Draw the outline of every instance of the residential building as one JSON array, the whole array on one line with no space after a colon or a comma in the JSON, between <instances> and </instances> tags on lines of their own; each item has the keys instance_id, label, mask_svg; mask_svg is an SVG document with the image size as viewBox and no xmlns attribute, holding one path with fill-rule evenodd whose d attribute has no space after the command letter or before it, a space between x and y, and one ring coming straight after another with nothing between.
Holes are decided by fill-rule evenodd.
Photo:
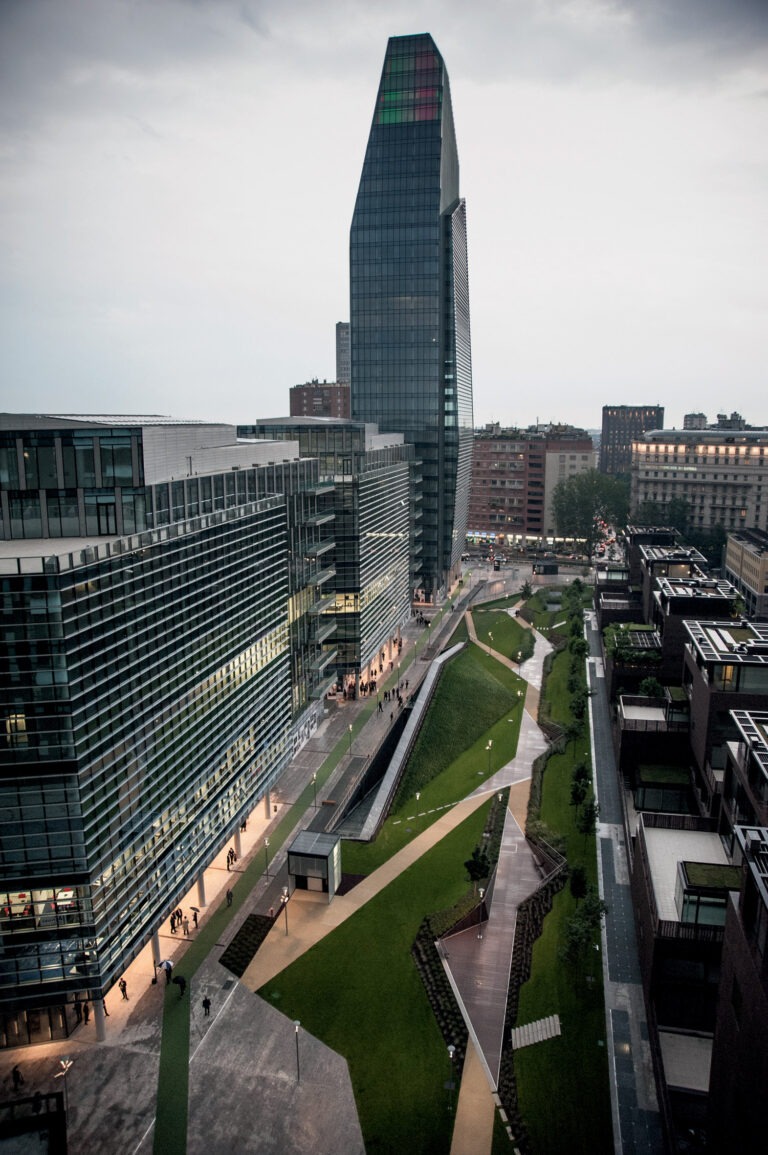
<instances>
[{"instance_id":1,"label":"residential building","mask_svg":"<svg viewBox=\"0 0 768 1155\"><path fill-rule=\"evenodd\" d=\"M622 537L627 563L629 567L629 583L632 588L639 589L642 583L641 557L641 547L649 545L674 546L679 536L679 532L671 527L652 526L640 524L628 524Z\"/></svg>"},{"instance_id":2,"label":"residential building","mask_svg":"<svg viewBox=\"0 0 768 1155\"><path fill-rule=\"evenodd\" d=\"M702 430L707 428L707 419L705 413L689 413L684 416L683 425L683 430Z\"/></svg>"},{"instance_id":3,"label":"residential building","mask_svg":"<svg viewBox=\"0 0 768 1155\"><path fill-rule=\"evenodd\" d=\"M466 536L473 439L472 380L465 202L459 194L459 170L448 76L443 59L429 34L389 39L352 222L350 238L350 298L352 413L354 419L377 424L382 433L399 432L414 445L423 473L423 522L420 583L432 601L458 573Z\"/></svg>"},{"instance_id":4,"label":"residential building","mask_svg":"<svg viewBox=\"0 0 768 1155\"><path fill-rule=\"evenodd\" d=\"M321 636L324 622L334 626L328 646L335 652L329 668L337 673L339 681L354 687L359 679L374 680L383 664L395 661L401 627L412 617L411 542L419 533L419 494L413 447L404 443L402 434L380 434L375 425L317 419L268 419L238 429L239 435L297 442L302 456L317 459L320 480L329 486L319 505L318 519L329 527L321 542L326 564L335 571L324 589L325 598L321 613Z\"/></svg>"},{"instance_id":5,"label":"residential building","mask_svg":"<svg viewBox=\"0 0 768 1155\"><path fill-rule=\"evenodd\" d=\"M493 425L475 433L467 534L472 539L488 539L503 545L555 537L556 529L551 503L555 486L561 481L594 468L595 458L590 435L586 431L567 426L554 425L524 430Z\"/></svg>"},{"instance_id":6,"label":"residential building","mask_svg":"<svg viewBox=\"0 0 768 1155\"><path fill-rule=\"evenodd\" d=\"M768 627L744 620L729 623L722 620L686 620L683 624L688 636L684 652L683 685L690 701L691 717L690 745L694 764L694 786L702 813L716 817L719 812L728 742L738 740L739 732L731 712L742 710L759 710L765 707L768 691Z\"/></svg>"},{"instance_id":7,"label":"residential building","mask_svg":"<svg viewBox=\"0 0 768 1155\"><path fill-rule=\"evenodd\" d=\"M765 530L745 529L728 534L725 558L725 575L732 582L743 598L745 612L748 617L758 620L768 620L768 534Z\"/></svg>"},{"instance_id":8,"label":"residential building","mask_svg":"<svg viewBox=\"0 0 768 1155\"><path fill-rule=\"evenodd\" d=\"M768 826L768 711L763 710L732 710L732 718L738 731L737 739L727 745L720 820L720 833L729 852L733 854L735 847L735 830L737 826Z\"/></svg>"},{"instance_id":9,"label":"residential building","mask_svg":"<svg viewBox=\"0 0 768 1155\"><path fill-rule=\"evenodd\" d=\"M336 345L336 381L340 384L349 385L351 380L350 339L350 322L337 322L335 331Z\"/></svg>"},{"instance_id":10,"label":"residential building","mask_svg":"<svg viewBox=\"0 0 768 1155\"><path fill-rule=\"evenodd\" d=\"M0 902L3 950L0 960L0 1025L5 1046L65 1037L74 1024L74 997L90 999L99 1029L104 995L194 882L274 782L294 751L316 725L324 688L321 646L312 614L327 578L316 558L318 462L300 459L296 444L236 444L233 427L138 417L66 417L5 414L0 422L3 530L0 553L3 593L3 653L0 665L0 777Z\"/></svg>"},{"instance_id":11,"label":"residential building","mask_svg":"<svg viewBox=\"0 0 768 1155\"><path fill-rule=\"evenodd\" d=\"M290 387L290 415L297 417L329 417L339 419L350 418L350 384L338 381L330 383L314 379L309 382Z\"/></svg>"},{"instance_id":12,"label":"residential building","mask_svg":"<svg viewBox=\"0 0 768 1155\"><path fill-rule=\"evenodd\" d=\"M712 820L685 815L642 813L634 837L630 883L638 933L638 952L661 1109L674 1148L705 1130L712 1050L712 1038L717 1017L721 958L729 905L741 887L741 870L730 862Z\"/></svg>"},{"instance_id":13,"label":"residential building","mask_svg":"<svg viewBox=\"0 0 768 1155\"><path fill-rule=\"evenodd\" d=\"M768 828L764 825L736 826L734 834L734 861L741 866L742 884L738 897L732 896L728 905L722 953L718 1005L711 1060L708 1149L716 1152L757 1150L765 1142L765 1090L768 1085L768 875Z\"/></svg>"},{"instance_id":14,"label":"residential building","mask_svg":"<svg viewBox=\"0 0 768 1155\"><path fill-rule=\"evenodd\" d=\"M602 411L602 426L600 456L600 469L602 473L613 474L629 473L632 461L632 445L647 431L663 428L664 406L606 405Z\"/></svg>"},{"instance_id":15,"label":"residential building","mask_svg":"<svg viewBox=\"0 0 768 1155\"><path fill-rule=\"evenodd\" d=\"M634 510L646 502L666 504L675 499L687 502L689 528L706 530L717 526L740 531L746 528L768 529L768 429L735 430L718 428L701 431L657 430L635 440L632 448L631 505Z\"/></svg>"}]
</instances>

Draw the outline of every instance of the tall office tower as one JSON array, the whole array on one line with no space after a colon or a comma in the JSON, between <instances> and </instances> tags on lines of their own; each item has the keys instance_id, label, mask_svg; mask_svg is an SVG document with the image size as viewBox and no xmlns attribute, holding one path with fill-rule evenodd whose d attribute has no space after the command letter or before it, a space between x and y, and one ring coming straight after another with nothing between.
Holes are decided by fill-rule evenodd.
<instances>
[{"instance_id":1,"label":"tall office tower","mask_svg":"<svg viewBox=\"0 0 768 1155\"><path fill-rule=\"evenodd\" d=\"M466 535L473 443L472 384L465 203L459 196L459 171L448 77L444 63L430 35L390 38L387 50L351 227L350 261L352 416L378 425L381 432L402 432L423 465L423 527L419 583L431 600L444 586L459 563Z\"/></svg>"},{"instance_id":2,"label":"tall office tower","mask_svg":"<svg viewBox=\"0 0 768 1155\"><path fill-rule=\"evenodd\" d=\"M602 429L600 459L600 471L608 474L629 473L632 460L632 442L640 439L645 432L663 428L664 407L658 406L605 405L602 411Z\"/></svg>"},{"instance_id":3,"label":"tall office tower","mask_svg":"<svg viewBox=\"0 0 768 1155\"><path fill-rule=\"evenodd\" d=\"M350 322L337 322L336 327L336 381L340 384L350 384Z\"/></svg>"}]
</instances>

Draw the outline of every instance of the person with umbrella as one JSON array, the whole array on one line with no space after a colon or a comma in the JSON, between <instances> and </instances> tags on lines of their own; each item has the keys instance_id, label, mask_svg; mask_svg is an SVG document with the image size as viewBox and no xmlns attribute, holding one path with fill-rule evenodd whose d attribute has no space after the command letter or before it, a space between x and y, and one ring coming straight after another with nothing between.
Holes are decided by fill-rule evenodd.
<instances>
[{"instance_id":1,"label":"person with umbrella","mask_svg":"<svg viewBox=\"0 0 768 1155\"><path fill-rule=\"evenodd\" d=\"M174 977L171 981L175 984L179 986L179 997L182 998L186 991L187 984L186 980L183 976L179 975Z\"/></svg>"},{"instance_id":2,"label":"person with umbrella","mask_svg":"<svg viewBox=\"0 0 768 1155\"><path fill-rule=\"evenodd\" d=\"M173 967L172 961L168 959L160 961L156 967L165 971L166 984L170 984Z\"/></svg>"},{"instance_id":3,"label":"person with umbrella","mask_svg":"<svg viewBox=\"0 0 768 1155\"><path fill-rule=\"evenodd\" d=\"M199 908L193 906L191 909L193 913L193 921L195 929L198 929L198 918Z\"/></svg>"}]
</instances>

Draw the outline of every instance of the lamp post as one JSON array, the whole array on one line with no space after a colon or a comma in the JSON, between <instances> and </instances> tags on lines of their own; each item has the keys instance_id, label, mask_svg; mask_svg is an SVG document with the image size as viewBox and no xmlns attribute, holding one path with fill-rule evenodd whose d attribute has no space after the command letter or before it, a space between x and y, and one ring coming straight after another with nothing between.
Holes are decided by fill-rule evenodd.
<instances>
[{"instance_id":1,"label":"lamp post","mask_svg":"<svg viewBox=\"0 0 768 1155\"><path fill-rule=\"evenodd\" d=\"M518 665L522 665L522 651L518 651L517 655Z\"/></svg>"},{"instance_id":2,"label":"lamp post","mask_svg":"<svg viewBox=\"0 0 768 1155\"><path fill-rule=\"evenodd\" d=\"M312 781L314 794L314 808L317 808L316 794L317 780L317 772L315 772L312 777Z\"/></svg>"},{"instance_id":3,"label":"lamp post","mask_svg":"<svg viewBox=\"0 0 768 1155\"><path fill-rule=\"evenodd\" d=\"M300 1020L294 1020L296 1053L297 1073L297 1085L300 1081L300 1066L299 1043L299 1034Z\"/></svg>"},{"instance_id":4,"label":"lamp post","mask_svg":"<svg viewBox=\"0 0 768 1155\"><path fill-rule=\"evenodd\" d=\"M486 749L488 753L488 774L490 774L491 768L491 755L492 743L493 745L492 739L489 739Z\"/></svg>"},{"instance_id":5,"label":"lamp post","mask_svg":"<svg viewBox=\"0 0 768 1155\"><path fill-rule=\"evenodd\" d=\"M449 1059L449 1078L446 1084L448 1092L448 1108L449 1114L453 1109L453 1091L455 1086L453 1077L454 1073L454 1069L453 1064L456 1047L451 1043L447 1048Z\"/></svg>"},{"instance_id":6,"label":"lamp post","mask_svg":"<svg viewBox=\"0 0 768 1155\"><path fill-rule=\"evenodd\" d=\"M488 631L488 636L490 640L489 644L488 645L488 652L490 656L491 650L491 645L490 643L493 642L493 635L491 631Z\"/></svg>"},{"instance_id":7,"label":"lamp post","mask_svg":"<svg viewBox=\"0 0 768 1155\"><path fill-rule=\"evenodd\" d=\"M349 737L349 745L348 752L351 757L352 751L352 735L353 727L350 723L348 727Z\"/></svg>"},{"instance_id":8,"label":"lamp post","mask_svg":"<svg viewBox=\"0 0 768 1155\"><path fill-rule=\"evenodd\" d=\"M269 861L268 857L269 839L267 836L264 840L265 858L265 876L269 878Z\"/></svg>"},{"instance_id":9,"label":"lamp post","mask_svg":"<svg viewBox=\"0 0 768 1155\"><path fill-rule=\"evenodd\" d=\"M285 916L285 935L288 936L288 923L287 908L289 899L288 896L288 887L282 887L281 902L283 907Z\"/></svg>"},{"instance_id":10,"label":"lamp post","mask_svg":"<svg viewBox=\"0 0 768 1155\"><path fill-rule=\"evenodd\" d=\"M74 1062L67 1055L59 1061L61 1069L54 1076L54 1078L62 1078L64 1091L65 1114L68 1118L68 1100L67 1075Z\"/></svg>"}]
</instances>

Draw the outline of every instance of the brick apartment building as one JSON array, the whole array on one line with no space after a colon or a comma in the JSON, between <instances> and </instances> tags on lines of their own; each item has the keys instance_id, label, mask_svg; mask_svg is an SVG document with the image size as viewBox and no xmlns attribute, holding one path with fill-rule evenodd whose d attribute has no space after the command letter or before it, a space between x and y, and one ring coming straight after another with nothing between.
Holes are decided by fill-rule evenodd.
<instances>
[{"instance_id":1,"label":"brick apartment building","mask_svg":"<svg viewBox=\"0 0 768 1155\"><path fill-rule=\"evenodd\" d=\"M526 429L502 428L496 423L475 434L468 526L468 538L488 538L502 545L555 536L555 527L551 509L552 493L558 482L595 467L595 455L591 437L586 431L562 425Z\"/></svg>"}]
</instances>

